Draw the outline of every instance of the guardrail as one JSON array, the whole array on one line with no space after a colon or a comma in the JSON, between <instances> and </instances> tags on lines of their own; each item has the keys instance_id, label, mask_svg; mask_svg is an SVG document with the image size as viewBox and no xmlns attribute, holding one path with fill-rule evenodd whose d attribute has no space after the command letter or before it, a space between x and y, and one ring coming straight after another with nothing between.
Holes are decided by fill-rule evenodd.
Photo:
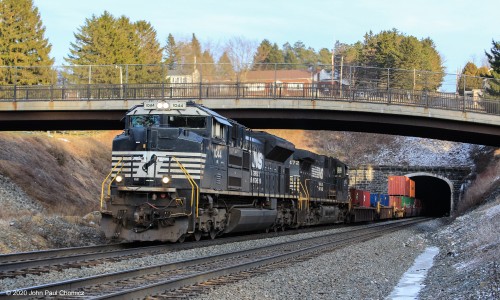
<instances>
[{"instance_id":1,"label":"guardrail","mask_svg":"<svg viewBox=\"0 0 500 300\"><path fill-rule=\"evenodd\" d=\"M465 96L461 96L454 93L393 89L333 88L331 86L314 83L289 83L238 82L234 83L181 83L171 84L167 83L151 84L104 84L32 86L0 86L0 102L41 101L83 101L149 99L267 99L327 100L338 101L379 103L394 105L413 106L496 115L500 115L500 100L487 100Z\"/></svg>"}]
</instances>

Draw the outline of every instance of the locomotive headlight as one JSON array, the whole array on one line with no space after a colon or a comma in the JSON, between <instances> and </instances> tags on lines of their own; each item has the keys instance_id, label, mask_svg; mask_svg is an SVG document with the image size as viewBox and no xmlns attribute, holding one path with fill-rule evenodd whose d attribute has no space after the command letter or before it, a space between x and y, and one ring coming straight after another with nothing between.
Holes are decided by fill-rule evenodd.
<instances>
[{"instance_id":1,"label":"locomotive headlight","mask_svg":"<svg viewBox=\"0 0 500 300\"><path fill-rule=\"evenodd\" d=\"M164 184L168 184L170 181L170 177L168 176L163 176L162 179L162 183Z\"/></svg>"},{"instance_id":2,"label":"locomotive headlight","mask_svg":"<svg viewBox=\"0 0 500 300\"><path fill-rule=\"evenodd\" d=\"M115 178L115 180L117 183L121 183L123 181L123 177L121 175L117 175Z\"/></svg>"},{"instance_id":3,"label":"locomotive headlight","mask_svg":"<svg viewBox=\"0 0 500 300\"><path fill-rule=\"evenodd\" d=\"M157 103L157 108L160 109L168 109L169 107L169 103L165 102L161 102Z\"/></svg>"}]
</instances>

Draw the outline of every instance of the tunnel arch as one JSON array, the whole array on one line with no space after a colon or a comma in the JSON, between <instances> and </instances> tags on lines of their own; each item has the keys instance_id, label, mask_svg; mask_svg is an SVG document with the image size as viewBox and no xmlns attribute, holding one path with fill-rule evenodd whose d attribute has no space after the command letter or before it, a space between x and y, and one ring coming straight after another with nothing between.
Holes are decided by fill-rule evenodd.
<instances>
[{"instance_id":1,"label":"tunnel arch","mask_svg":"<svg viewBox=\"0 0 500 300\"><path fill-rule=\"evenodd\" d=\"M424 172L417 172L405 175L415 181L415 198L421 199L423 208L422 212L424 215L442 217L440 216L450 215L453 210L453 205L454 194L453 183L448 178L435 174Z\"/></svg>"}]
</instances>

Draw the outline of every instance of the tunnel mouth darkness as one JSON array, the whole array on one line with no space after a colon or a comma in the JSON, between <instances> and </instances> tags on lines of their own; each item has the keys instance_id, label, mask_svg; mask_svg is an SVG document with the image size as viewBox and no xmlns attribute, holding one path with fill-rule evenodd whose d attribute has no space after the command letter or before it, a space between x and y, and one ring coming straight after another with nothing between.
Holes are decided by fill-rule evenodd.
<instances>
[{"instance_id":1,"label":"tunnel mouth darkness","mask_svg":"<svg viewBox=\"0 0 500 300\"><path fill-rule=\"evenodd\" d=\"M447 216L451 213L452 193L450 186L445 180L436 177L423 175L418 175L414 176L408 176L415 181L415 198L422 200L422 214L426 216L438 217Z\"/></svg>"}]
</instances>

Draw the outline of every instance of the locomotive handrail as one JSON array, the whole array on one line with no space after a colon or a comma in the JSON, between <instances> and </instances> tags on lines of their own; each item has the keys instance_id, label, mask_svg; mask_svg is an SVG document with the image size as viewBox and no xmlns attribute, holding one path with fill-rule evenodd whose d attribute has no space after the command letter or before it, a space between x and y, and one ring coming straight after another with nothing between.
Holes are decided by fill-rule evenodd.
<instances>
[{"instance_id":1,"label":"locomotive handrail","mask_svg":"<svg viewBox=\"0 0 500 300\"><path fill-rule=\"evenodd\" d=\"M311 208L310 207L310 201L311 197L309 192L307 182L311 180L309 179L305 179L304 185L307 196L307 209Z\"/></svg>"},{"instance_id":2,"label":"locomotive handrail","mask_svg":"<svg viewBox=\"0 0 500 300\"><path fill-rule=\"evenodd\" d=\"M111 184L112 184L114 180L115 182L117 175L118 177L118 173L119 175L123 169L125 165L124 163L121 163L121 167L120 168L117 172L115 177L109 182L108 187L108 195L112 194L111 193ZM123 158L122 159L123 161Z\"/></svg>"},{"instance_id":3,"label":"locomotive handrail","mask_svg":"<svg viewBox=\"0 0 500 300\"><path fill-rule=\"evenodd\" d=\"M306 201L306 208L310 207L309 206L310 196L308 191L306 187L299 181L299 184L302 190L306 197L305 199ZM302 201L300 197L300 191L299 193L299 197L300 209L302 209ZM307 179L306 180L307 182Z\"/></svg>"},{"instance_id":4,"label":"locomotive handrail","mask_svg":"<svg viewBox=\"0 0 500 300\"><path fill-rule=\"evenodd\" d=\"M195 214L196 218L198 218L198 214L199 194L199 187L189 173L181 163L173 156L171 157L176 161L180 168L183 172L188 180L192 188L191 199L191 208L193 208L194 194L195 186L196 188L196 209ZM191 212L188 216L192 215L192 210Z\"/></svg>"},{"instance_id":5,"label":"locomotive handrail","mask_svg":"<svg viewBox=\"0 0 500 300\"><path fill-rule=\"evenodd\" d=\"M101 193L100 206L101 210L103 209L104 197L104 186L106 182L112 174L116 169L121 162L123 161L123 157L122 157L115 166L114 166L110 172L103 181L101 189ZM122 163L122 167L123 169L123 165ZM111 183L110 184L111 186ZM109 193L108 194L109 196Z\"/></svg>"}]
</instances>

